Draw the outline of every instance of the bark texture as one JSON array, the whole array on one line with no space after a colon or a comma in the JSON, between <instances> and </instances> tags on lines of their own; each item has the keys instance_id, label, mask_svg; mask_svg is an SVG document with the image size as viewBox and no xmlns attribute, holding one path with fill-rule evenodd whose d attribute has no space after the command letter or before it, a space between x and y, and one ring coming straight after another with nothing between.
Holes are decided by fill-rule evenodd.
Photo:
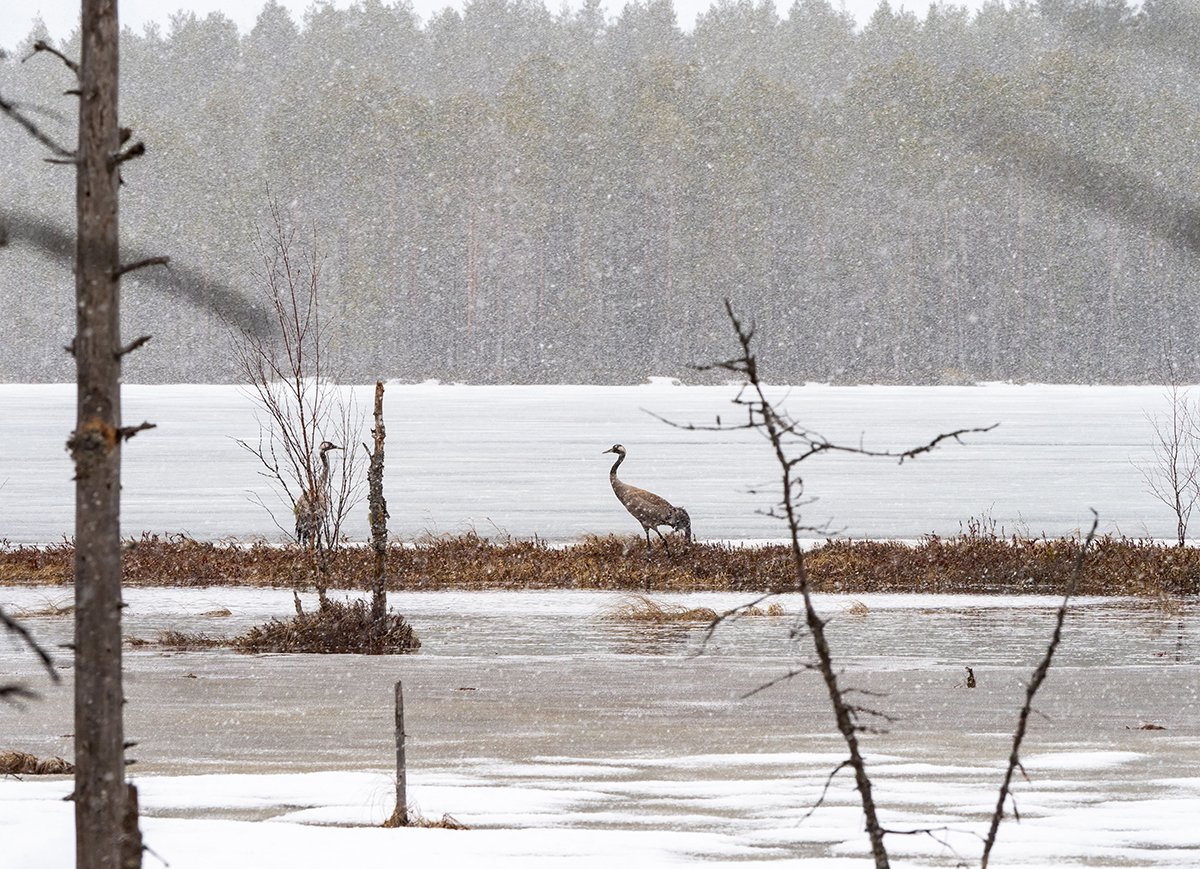
<instances>
[{"instance_id":1,"label":"bark texture","mask_svg":"<svg viewBox=\"0 0 1200 869\"><path fill-rule=\"evenodd\" d=\"M120 378L118 200L118 25L116 0L83 0L79 140L77 155L77 226L76 255L77 330L74 345L77 368L77 424L68 444L76 464L75 640L75 800L77 867L81 869L120 869L140 865L140 845L126 832L137 825L127 820L128 796L125 780L121 632L121 569L119 519L121 439Z\"/></svg>"},{"instance_id":2,"label":"bark texture","mask_svg":"<svg viewBox=\"0 0 1200 869\"><path fill-rule=\"evenodd\" d=\"M378 380L375 387L374 408L374 427L372 431L374 445L367 474L368 488L369 521L374 553L374 571L372 589L372 618L376 624L382 624L386 614L386 581L387 525L388 513L383 491L385 424L383 414L384 384Z\"/></svg>"}]
</instances>

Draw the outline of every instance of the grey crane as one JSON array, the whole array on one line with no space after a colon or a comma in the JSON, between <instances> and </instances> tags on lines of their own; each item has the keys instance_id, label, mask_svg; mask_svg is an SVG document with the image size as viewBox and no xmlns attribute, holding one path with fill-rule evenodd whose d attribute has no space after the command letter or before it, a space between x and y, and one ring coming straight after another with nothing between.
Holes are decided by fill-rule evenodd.
<instances>
[{"instance_id":1,"label":"grey crane","mask_svg":"<svg viewBox=\"0 0 1200 869\"><path fill-rule=\"evenodd\" d=\"M670 549L666 539L658 529L659 526L669 526L674 532L683 531L687 542L691 542L692 538L690 517L685 509L674 506L658 495L623 482L617 477L617 470L626 457L626 450L623 445L617 444L602 453L616 453L618 457L610 471L609 477L615 495L628 511L643 527L646 536L647 554L652 550L650 535L651 528L658 535L668 553Z\"/></svg>"},{"instance_id":2,"label":"grey crane","mask_svg":"<svg viewBox=\"0 0 1200 869\"><path fill-rule=\"evenodd\" d=\"M320 546L322 533L330 508L329 482L330 470L328 451L343 449L326 439L318 446L322 468L320 475L314 484L300 495L296 502L294 510L296 519L296 539L303 546Z\"/></svg>"}]
</instances>

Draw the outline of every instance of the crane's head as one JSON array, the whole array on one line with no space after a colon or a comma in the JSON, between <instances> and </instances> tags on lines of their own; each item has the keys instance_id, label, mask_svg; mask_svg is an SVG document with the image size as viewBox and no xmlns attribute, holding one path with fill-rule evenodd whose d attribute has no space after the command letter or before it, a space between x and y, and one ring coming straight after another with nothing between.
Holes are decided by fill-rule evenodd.
<instances>
[{"instance_id":1,"label":"crane's head","mask_svg":"<svg viewBox=\"0 0 1200 869\"><path fill-rule=\"evenodd\" d=\"M675 532L682 531L688 544L692 542L692 534L690 517L686 510L682 508L674 507L670 513L667 524L669 524Z\"/></svg>"},{"instance_id":2,"label":"crane's head","mask_svg":"<svg viewBox=\"0 0 1200 869\"><path fill-rule=\"evenodd\" d=\"M327 440L324 440L319 446L319 451L323 454L331 450L339 450L343 448Z\"/></svg>"},{"instance_id":3,"label":"crane's head","mask_svg":"<svg viewBox=\"0 0 1200 869\"><path fill-rule=\"evenodd\" d=\"M609 449L602 452L602 454L607 453L615 453L623 457L626 453L625 447L620 444L616 444Z\"/></svg>"}]
</instances>

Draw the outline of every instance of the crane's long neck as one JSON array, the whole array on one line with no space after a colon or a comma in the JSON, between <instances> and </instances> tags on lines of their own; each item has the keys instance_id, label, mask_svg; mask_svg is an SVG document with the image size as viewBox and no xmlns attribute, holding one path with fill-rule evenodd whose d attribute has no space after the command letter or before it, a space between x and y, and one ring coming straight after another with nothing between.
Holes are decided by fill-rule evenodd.
<instances>
[{"instance_id":1,"label":"crane's long neck","mask_svg":"<svg viewBox=\"0 0 1200 869\"><path fill-rule=\"evenodd\" d=\"M318 492L323 493L327 486L330 472L330 465L327 451L321 451L322 470L320 478L317 486Z\"/></svg>"},{"instance_id":2,"label":"crane's long neck","mask_svg":"<svg viewBox=\"0 0 1200 869\"><path fill-rule=\"evenodd\" d=\"M625 459L626 455L622 453L618 453L618 457L610 470L610 481L614 486L618 483L617 474L617 469Z\"/></svg>"}]
</instances>

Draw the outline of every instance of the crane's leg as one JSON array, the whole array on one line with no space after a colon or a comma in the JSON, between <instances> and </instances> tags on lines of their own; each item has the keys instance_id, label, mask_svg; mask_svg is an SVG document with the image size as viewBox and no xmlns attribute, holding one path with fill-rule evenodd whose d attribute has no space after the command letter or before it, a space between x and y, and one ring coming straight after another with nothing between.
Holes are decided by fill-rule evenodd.
<instances>
[{"instance_id":1,"label":"crane's leg","mask_svg":"<svg viewBox=\"0 0 1200 869\"><path fill-rule=\"evenodd\" d=\"M667 539L658 529L656 526L654 530L659 537L663 544L664 548L668 555L672 554L671 553Z\"/></svg>"}]
</instances>

